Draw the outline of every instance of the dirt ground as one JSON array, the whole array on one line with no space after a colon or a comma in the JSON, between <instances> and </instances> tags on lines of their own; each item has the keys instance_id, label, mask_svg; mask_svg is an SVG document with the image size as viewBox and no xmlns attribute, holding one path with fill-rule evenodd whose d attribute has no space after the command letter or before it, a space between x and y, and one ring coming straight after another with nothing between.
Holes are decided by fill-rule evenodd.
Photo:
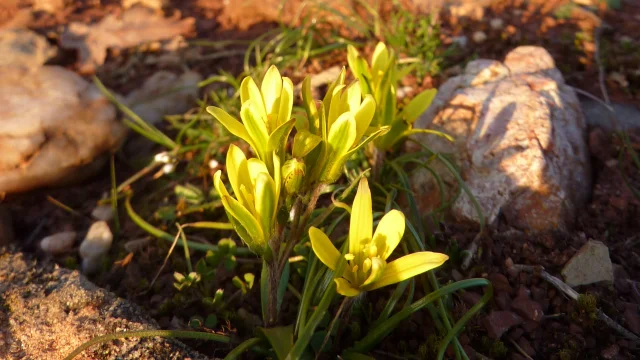
<instances>
[{"instance_id":1,"label":"dirt ground","mask_svg":"<svg viewBox=\"0 0 640 360\"><path fill-rule=\"evenodd\" d=\"M523 353L533 359L634 359L640 354L634 343L622 337L603 324L592 320L585 311L536 275L510 272L505 263L539 265L557 276L564 265L588 239L600 240L608 246L617 274L613 285L588 286L579 290L594 295L600 308L617 322L640 335L640 277L640 202L624 184L624 176L636 189L640 188L640 174L627 157L618 158L622 145L614 135L592 128L589 134L594 184L592 202L579 214L574 231L538 236L509 230L500 225L481 241L482 254L465 274L451 265L439 271L441 283L476 277L488 277L494 285L495 296L488 308L471 322L460 339L462 344L492 358L527 359ZM568 1L495 0L485 11L481 19L461 18L444 11L439 14L443 44L450 44L455 37L466 36L470 45L451 53L446 59L444 72L405 82L419 89L439 86L448 76L455 75L466 62L475 58L502 59L507 52L517 46L527 44L544 46L552 55L569 84L601 98L598 67L594 59L596 44L595 28L607 24L599 39L608 75L614 72L623 73L626 83L607 75L605 81L613 102L640 104L640 50L618 45L623 38L640 39L640 3L624 2L624 11L601 8L594 13L575 8L561 18L553 14ZM6 197L2 202L13 214L16 231L25 251L36 252L36 241L47 234L70 229L86 229L92 220L87 216L110 186L109 169L105 169L88 182L64 189L45 189ZM189 304L177 309L168 305L174 296L172 272L184 270L184 262L175 256L162 273L151 292L144 292L162 263L168 247L163 241L156 246L148 246L127 262L114 265L94 280L97 284L139 304L150 311L164 329L185 327L189 317L198 314L198 304ZM252 39L277 25L275 21L279 15L286 19L295 19L295 1L283 8L282 14L267 6L275 1L264 0L265 8L250 12L238 4L226 5L224 0L172 1L164 9L166 13L196 18L196 32L191 37L211 40ZM71 1L62 13L39 13L27 21L28 27L56 42L62 27L74 21L89 23L97 21L107 14L122 12L119 0ZM149 65L134 51L111 52L97 75L111 88L120 93L126 93L140 86L143 80L159 69L180 71L180 66ZM526 321L510 329L502 339L509 352L504 354L497 350L495 341L489 340L482 320L491 310L506 310L521 294L528 294L545 314L542 321ZM422 345L434 340L435 333L427 313L418 313L383 342L373 354L377 358L392 358L392 355L418 354ZM222 69L236 74L242 69L242 55L210 60L203 49L186 64L206 77ZM454 244L462 249L468 247L478 230L455 224L446 224L438 235L442 249ZM304 72L315 73L336 63L346 63L344 55L337 53L312 61ZM9 1L8 5L0 6L0 26L15 18L21 8L29 6L31 1ZM480 293L471 291L453 298L455 316L460 316L478 300ZM120 243L145 236L124 214L120 214L123 222ZM75 70L76 54L63 50L52 62ZM249 313L260 314L259 303L255 292L242 301L242 307ZM46 199L49 195L85 215L73 216ZM135 171L117 158L118 179L124 179ZM242 334L249 330L235 323L223 325L224 331ZM211 345L193 341L188 343L204 353L213 354ZM119 243L112 251L114 258L121 260L128 254ZM227 283L229 293L234 290L229 281L233 274L220 274L219 283ZM480 43L472 40L477 31L483 31L488 37ZM630 134L632 144L640 149L640 133ZM385 304L373 297L369 300L375 309ZM502 19L502 27L492 27L490 19ZM67 259L66 266L77 266L72 259Z\"/></svg>"}]
</instances>

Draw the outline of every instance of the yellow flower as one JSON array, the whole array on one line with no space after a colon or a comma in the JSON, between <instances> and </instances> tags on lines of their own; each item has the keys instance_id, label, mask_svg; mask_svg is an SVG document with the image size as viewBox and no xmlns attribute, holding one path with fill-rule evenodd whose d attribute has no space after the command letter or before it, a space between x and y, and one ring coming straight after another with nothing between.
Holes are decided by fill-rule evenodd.
<instances>
[{"instance_id":1,"label":"yellow flower","mask_svg":"<svg viewBox=\"0 0 640 360\"><path fill-rule=\"evenodd\" d=\"M222 182L221 177L222 173L219 169L214 175L214 185L221 198L224 207L231 223L238 234L251 250L262 256L268 256L267 252L270 238L274 232L281 179L280 172L279 159L275 155L273 160L276 164L276 172L275 181L270 174L264 162L256 158L247 160L243 152L236 145L231 145L228 151L226 163L228 178L236 198L231 196Z\"/></svg>"},{"instance_id":2,"label":"yellow flower","mask_svg":"<svg viewBox=\"0 0 640 360\"><path fill-rule=\"evenodd\" d=\"M220 108L213 106L207 107L207 111L212 115L231 133L247 142L256 154L267 166L273 175L274 171L271 154L275 153L284 161L284 150L287 140L295 122L291 117L293 102L293 83L289 78L281 76L276 66L271 66L265 75L260 89L251 77L245 77L240 86L241 108L240 115L242 123Z\"/></svg>"},{"instance_id":3,"label":"yellow flower","mask_svg":"<svg viewBox=\"0 0 640 360\"><path fill-rule=\"evenodd\" d=\"M363 178L360 182L351 213L350 229L348 240L348 253L344 256L348 263L341 277L336 279L337 292L345 296L353 297L364 291L368 291L376 289L402 281L440 266L448 259L448 255L431 252L420 252L409 254L389 263L385 262L400 242L405 230L405 217L400 211L392 210L383 217L372 236L372 204L371 195L367 180ZM341 260L341 254L324 232L314 227L310 227L309 234L313 250L318 258L328 267L332 270L336 270Z\"/></svg>"}]
</instances>

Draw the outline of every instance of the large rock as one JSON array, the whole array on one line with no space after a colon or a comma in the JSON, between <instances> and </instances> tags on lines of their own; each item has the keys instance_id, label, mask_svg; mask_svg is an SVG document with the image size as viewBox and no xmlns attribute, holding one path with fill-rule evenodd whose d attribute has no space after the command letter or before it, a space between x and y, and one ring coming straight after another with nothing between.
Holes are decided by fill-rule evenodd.
<instances>
[{"instance_id":1,"label":"large rock","mask_svg":"<svg viewBox=\"0 0 640 360\"><path fill-rule=\"evenodd\" d=\"M0 155L0 192L21 192L48 185L59 185L79 180L93 173L103 163L94 160L107 151L116 148L124 138L126 127L116 119L116 109L100 92L97 88L72 72L58 66L46 66L35 69L12 65L0 67Z\"/></svg>"},{"instance_id":2,"label":"large rock","mask_svg":"<svg viewBox=\"0 0 640 360\"><path fill-rule=\"evenodd\" d=\"M16 359L62 359L83 343L97 336L123 331L159 329L157 323L142 311L139 307L97 287L76 271L49 266L43 267L17 253L12 252L6 253L6 248L0 248L0 315L0 358L8 360ZM143 339L133 338L107 342L87 349L75 359L206 359L206 357L188 348L177 340L156 337Z\"/></svg>"},{"instance_id":3,"label":"large rock","mask_svg":"<svg viewBox=\"0 0 640 360\"><path fill-rule=\"evenodd\" d=\"M56 55L56 48L50 45L46 38L28 29L5 29L0 31L0 60L0 66L11 65L16 65L25 66L31 68L36 68L44 64L50 58Z\"/></svg>"},{"instance_id":4,"label":"large rock","mask_svg":"<svg viewBox=\"0 0 640 360\"><path fill-rule=\"evenodd\" d=\"M450 79L442 85L432 105L415 123L416 128L427 128L443 131L453 136L456 142L451 143L439 137L423 135L417 139L435 151L453 154L459 166L462 177L480 205L488 223L494 223L501 211L512 226L531 231L544 231L570 228L575 219L576 210L585 205L591 189L590 167L585 135L585 123L575 91L565 83L551 56L543 48L526 46L517 48L509 53L503 63L490 60L476 60L469 63L462 75ZM421 210L429 211L438 207L441 201L435 179L426 170L417 170L413 176L413 188L419 199ZM469 196L464 191L449 209L457 220L478 221L477 213ZM449 186L449 199L457 193L457 182L443 165L433 163L434 168Z\"/></svg>"}]
</instances>

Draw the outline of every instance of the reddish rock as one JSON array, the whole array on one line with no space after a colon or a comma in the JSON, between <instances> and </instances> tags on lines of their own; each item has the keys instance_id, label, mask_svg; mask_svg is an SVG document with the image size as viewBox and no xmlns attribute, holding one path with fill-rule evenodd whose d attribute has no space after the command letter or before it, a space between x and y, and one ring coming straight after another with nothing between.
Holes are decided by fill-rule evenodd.
<instances>
[{"instance_id":1,"label":"reddish rock","mask_svg":"<svg viewBox=\"0 0 640 360\"><path fill-rule=\"evenodd\" d=\"M502 310L510 310L512 301L510 295L507 293L502 292L494 296L494 299L498 307Z\"/></svg>"},{"instance_id":2,"label":"reddish rock","mask_svg":"<svg viewBox=\"0 0 640 360\"><path fill-rule=\"evenodd\" d=\"M521 337L517 342L518 346L526 353L531 357L535 357L536 352L529 341L525 337Z\"/></svg>"},{"instance_id":3,"label":"reddish rock","mask_svg":"<svg viewBox=\"0 0 640 360\"><path fill-rule=\"evenodd\" d=\"M527 319L535 321L540 321L544 315L544 313L541 304L524 296L520 295L513 301L511 305L514 310L520 315Z\"/></svg>"},{"instance_id":4,"label":"reddish rock","mask_svg":"<svg viewBox=\"0 0 640 360\"><path fill-rule=\"evenodd\" d=\"M640 315L637 308L631 307L632 306L627 306L624 312L624 316L626 327L631 331L637 334L640 334Z\"/></svg>"},{"instance_id":5,"label":"reddish rock","mask_svg":"<svg viewBox=\"0 0 640 360\"><path fill-rule=\"evenodd\" d=\"M510 311L492 311L488 316L484 318L483 323L484 326L488 332L489 337L493 339L498 339L511 327L522 323L522 318Z\"/></svg>"},{"instance_id":6,"label":"reddish rock","mask_svg":"<svg viewBox=\"0 0 640 360\"><path fill-rule=\"evenodd\" d=\"M616 359L619 353L620 349L620 347L616 344L612 344L602 351L601 354L602 358L607 360Z\"/></svg>"},{"instance_id":7,"label":"reddish rock","mask_svg":"<svg viewBox=\"0 0 640 360\"><path fill-rule=\"evenodd\" d=\"M467 305L472 306L478 303L480 300L482 296L479 294L475 292L470 291L466 291L460 294L461 299L467 304Z\"/></svg>"},{"instance_id":8,"label":"reddish rock","mask_svg":"<svg viewBox=\"0 0 640 360\"><path fill-rule=\"evenodd\" d=\"M583 328L578 325L574 323L571 323L569 326L569 332L573 334L579 334L583 333Z\"/></svg>"},{"instance_id":9,"label":"reddish rock","mask_svg":"<svg viewBox=\"0 0 640 360\"><path fill-rule=\"evenodd\" d=\"M488 276L488 280L492 283L495 294L504 292L509 293L512 293L512 288L509 283L509 281L505 275L498 273L493 273Z\"/></svg>"}]
</instances>

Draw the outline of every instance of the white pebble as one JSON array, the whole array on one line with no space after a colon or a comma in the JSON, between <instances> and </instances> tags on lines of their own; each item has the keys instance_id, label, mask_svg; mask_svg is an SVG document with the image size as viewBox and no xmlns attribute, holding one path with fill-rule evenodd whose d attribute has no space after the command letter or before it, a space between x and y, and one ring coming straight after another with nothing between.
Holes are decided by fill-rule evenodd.
<instances>
[{"instance_id":1,"label":"white pebble","mask_svg":"<svg viewBox=\"0 0 640 360\"><path fill-rule=\"evenodd\" d=\"M52 254L60 254L65 252L69 250L73 245L75 241L77 233L72 231L67 231L54 234L46 237L41 240L40 245L41 249L46 252Z\"/></svg>"},{"instance_id":2,"label":"white pebble","mask_svg":"<svg viewBox=\"0 0 640 360\"><path fill-rule=\"evenodd\" d=\"M481 43L485 41L487 39L487 35L484 32L480 31L475 31L473 35L473 41L477 43Z\"/></svg>"},{"instance_id":3,"label":"white pebble","mask_svg":"<svg viewBox=\"0 0 640 360\"><path fill-rule=\"evenodd\" d=\"M494 18L490 20L490 24L491 28L495 30L499 30L503 28L504 24L504 21L500 18Z\"/></svg>"},{"instance_id":4,"label":"white pebble","mask_svg":"<svg viewBox=\"0 0 640 360\"><path fill-rule=\"evenodd\" d=\"M218 161L214 159L213 159L209 161L208 165L210 169L217 169L219 165L220 165Z\"/></svg>"},{"instance_id":5,"label":"white pebble","mask_svg":"<svg viewBox=\"0 0 640 360\"><path fill-rule=\"evenodd\" d=\"M99 258L105 255L109 250L112 244L113 236L106 221L99 221L94 223L93 223L88 232L80 247L80 256L84 259L95 258Z\"/></svg>"},{"instance_id":6,"label":"white pebble","mask_svg":"<svg viewBox=\"0 0 640 360\"><path fill-rule=\"evenodd\" d=\"M166 164L171 162L172 160L171 156L166 152L162 152L157 154L154 156L154 161L158 163L162 163Z\"/></svg>"},{"instance_id":7,"label":"white pebble","mask_svg":"<svg viewBox=\"0 0 640 360\"><path fill-rule=\"evenodd\" d=\"M167 163L169 164L165 164L162 168L162 172L165 174L169 174L172 173L175 169L175 164L171 163Z\"/></svg>"},{"instance_id":8,"label":"white pebble","mask_svg":"<svg viewBox=\"0 0 640 360\"><path fill-rule=\"evenodd\" d=\"M99 220L105 221L109 221L114 218L114 213L113 209L111 205L100 205L95 208L94 209L91 214L94 219Z\"/></svg>"},{"instance_id":9,"label":"white pebble","mask_svg":"<svg viewBox=\"0 0 640 360\"><path fill-rule=\"evenodd\" d=\"M82 272L85 274L92 274L97 273L101 266L101 257L89 257L91 258L86 258L82 260Z\"/></svg>"}]
</instances>

